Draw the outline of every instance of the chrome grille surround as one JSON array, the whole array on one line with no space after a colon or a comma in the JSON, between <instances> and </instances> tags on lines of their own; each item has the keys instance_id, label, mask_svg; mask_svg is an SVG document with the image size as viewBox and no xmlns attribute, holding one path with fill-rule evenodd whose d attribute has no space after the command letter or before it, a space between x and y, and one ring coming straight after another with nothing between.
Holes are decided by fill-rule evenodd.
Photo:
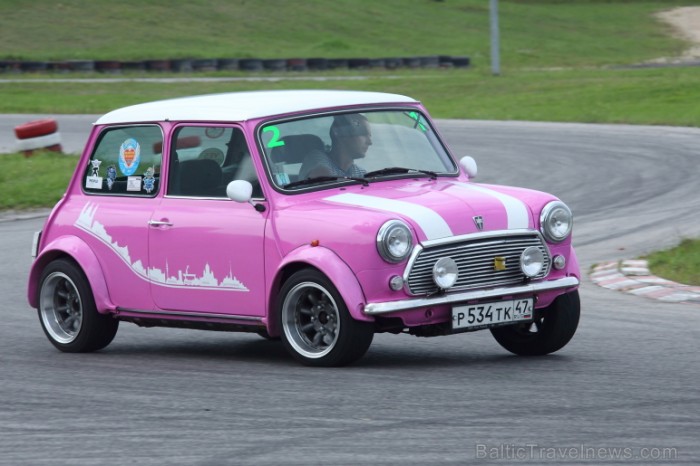
<instances>
[{"instance_id":1,"label":"chrome grille surround","mask_svg":"<svg viewBox=\"0 0 700 466\"><path fill-rule=\"evenodd\" d=\"M404 273L407 292L412 295L426 295L439 291L433 280L432 271L435 262L442 257L450 257L458 263L459 277L454 286L449 289L450 292L522 284L528 280L522 271L520 267L520 255L527 247L536 246L542 251L545 259L543 270L536 276L529 280L536 280L547 276L551 268L551 254L540 232L534 230L521 229L479 233L428 241L414 248ZM506 270L498 271L494 269L494 261L496 257L505 257Z\"/></svg>"}]
</instances>

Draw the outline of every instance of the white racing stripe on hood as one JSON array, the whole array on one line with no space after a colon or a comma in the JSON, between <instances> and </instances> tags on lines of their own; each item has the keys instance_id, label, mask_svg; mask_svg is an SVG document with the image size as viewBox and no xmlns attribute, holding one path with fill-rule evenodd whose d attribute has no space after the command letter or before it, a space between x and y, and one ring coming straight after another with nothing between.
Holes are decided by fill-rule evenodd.
<instances>
[{"instance_id":1,"label":"white racing stripe on hood","mask_svg":"<svg viewBox=\"0 0 700 466\"><path fill-rule=\"evenodd\" d=\"M514 197L498 192L494 190L471 184L463 183L453 183L453 186L460 189L476 191L493 197L499 200L503 205L506 211L508 229L525 229L529 227L529 209L522 201Z\"/></svg>"},{"instance_id":2,"label":"white racing stripe on hood","mask_svg":"<svg viewBox=\"0 0 700 466\"><path fill-rule=\"evenodd\" d=\"M411 219L421 228L426 236L429 240L442 238L452 236L452 232L449 226L446 222L438 213L433 210L418 204L397 200L388 199L380 197L367 195L362 195L351 193L346 193L325 198L323 200L344 204L380 210L400 214Z\"/></svg>"}]
</instances>

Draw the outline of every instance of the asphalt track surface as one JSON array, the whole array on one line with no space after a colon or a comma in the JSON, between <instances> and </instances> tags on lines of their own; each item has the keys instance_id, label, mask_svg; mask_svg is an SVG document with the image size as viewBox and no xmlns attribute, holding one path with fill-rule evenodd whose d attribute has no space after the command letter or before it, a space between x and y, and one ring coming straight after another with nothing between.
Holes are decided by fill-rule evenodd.
<instances>
[{"instance_id":1,"label":"asphalt track surface","mask_svg":"<svg viewBox=\"0 0 700 466\"><path fill-rule=\"evenodd\" d=\"M600 288L585 277L581 288L582 320L573 341L558 353L540 358L514 357L500 348L487 331L430 339L379 334L365 357L354 366L338 369L312 369L296 365L279 344L251 335L165 329L143 329L123 323L113 344L97 354L62 355L49 344L24 296L32 232L42 227L43 218L0 222L0 295L3 299L0 333L0 465L150 465L469 464L700 464L700 305L671 304ZM517 185L555 192L576 214L574 240L584 273L600 261L632 258L700 233L700 130L684 128L470 121L439 121L439 127L455 154L475 156L480 167L478 181ZM79 152L93 116L57 117L67 151ZM32 118L0 117L0 144L7 144L6 129Z\"/></svg>"}]
</instances>

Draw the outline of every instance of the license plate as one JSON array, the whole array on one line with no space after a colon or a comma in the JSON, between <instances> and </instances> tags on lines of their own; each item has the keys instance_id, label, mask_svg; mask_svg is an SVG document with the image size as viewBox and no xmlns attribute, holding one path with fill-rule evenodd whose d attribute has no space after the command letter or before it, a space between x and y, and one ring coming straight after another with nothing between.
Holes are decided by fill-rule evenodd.
<instances>
[{"instance_id":1,"label":"license plate","mask_svg":"<svg viewBox=\"0 0 700 466\"><path fill-rule=\"evenodd\" d=\"M484 328L505 324L532 320L533 316L533 298L526 298L524 299L518 299L468 305L456 306L452 308L452 328L456 330L459 329L470 329L474 330Z\"/></svg>"}]
</instances>

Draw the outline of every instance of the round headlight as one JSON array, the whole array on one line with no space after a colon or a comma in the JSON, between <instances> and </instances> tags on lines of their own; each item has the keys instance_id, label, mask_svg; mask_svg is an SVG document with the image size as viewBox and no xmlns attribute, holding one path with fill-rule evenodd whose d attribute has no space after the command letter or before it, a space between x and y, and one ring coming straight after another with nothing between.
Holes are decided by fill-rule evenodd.
<instances>
[{"instance_id":1,"label":"round headlight","mask_svg":"<svg viewBox=\"0 0 700 466\"><path fill-rule=\"evenodd\" d=\"M384 224L380 229L377 236L377 245L378 251L382 258L387 261L393 263L399 262L406 258L411 251L412 241L412 236L410 230L403 222L396 220L392 220Z\"/></svg>"},{"instance_id":2,"label":"round headlight","mask_svg":"<svg viewBox=\"0 0 700 466\"><path fill-rule=\"evenodd\" d=\"M435 283L442 289L449 289L454 285L458 277L458 267L455 261L449 257L444 257L435 262L433 269L433 278Z\"/></svg>"},{"instance_id":3,"label":"round headlight","mask_svg":"<svg viewBox=\"0 0 700 466\"><path fill-rule=\"evenodd\" d=\"M554 201L547 204L543 209L541 213L540 220L541 230L543 234L548 241L556 243L564 240L568 237L572 230L573 224L573 216L570 209L562 201Z\"/></svg>"},{"instance_id":4,"label":"round headlight","mask_svg":"<svg viewBox=\"0 0 700 466\"><path fill-rule=\"evenodd\" d=\"M544 266L544 254L538 247L532 246L525 249L521 254L520 261L521 270L526 276L531 278L537 276L542 270Z\"/></svg>"}]
</instances>

